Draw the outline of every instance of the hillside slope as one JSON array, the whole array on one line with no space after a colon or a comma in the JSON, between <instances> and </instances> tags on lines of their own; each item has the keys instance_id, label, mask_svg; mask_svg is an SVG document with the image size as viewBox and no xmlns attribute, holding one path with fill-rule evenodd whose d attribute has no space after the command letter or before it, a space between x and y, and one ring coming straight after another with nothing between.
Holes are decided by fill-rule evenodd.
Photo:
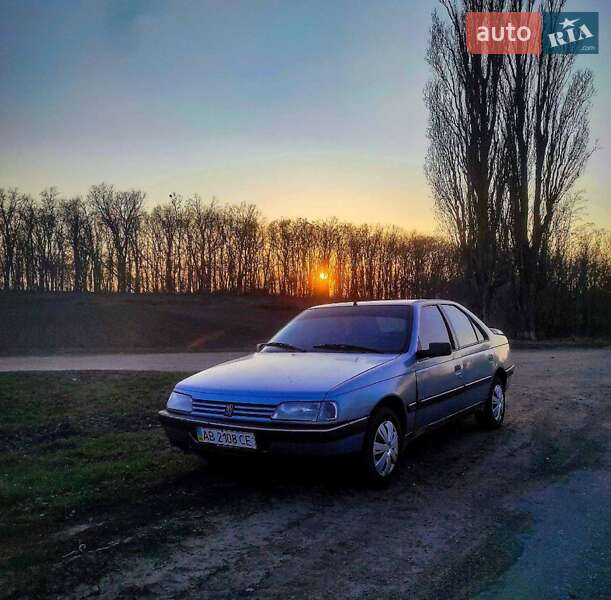
<instances>
[{"instance_id":1,"label":"hillside slope","mask_svg":"<svg viewBox=\"0 0 611 600\"><path fill-rule=\"evenodd\" d=\"M274 297L194 296L55 293L1 292L0 297L0 354L7 355L77 352L203 351L248 349L265 340L302 309L317 302L312 299L302 300Z\"/></svg>"}]
</instances>

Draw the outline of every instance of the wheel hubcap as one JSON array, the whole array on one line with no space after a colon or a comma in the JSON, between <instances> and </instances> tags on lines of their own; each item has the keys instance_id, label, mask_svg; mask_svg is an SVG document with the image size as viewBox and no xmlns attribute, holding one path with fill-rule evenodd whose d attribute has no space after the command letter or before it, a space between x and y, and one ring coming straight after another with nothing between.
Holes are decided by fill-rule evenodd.
<instances>
[{"instance_id":1,"label":"wheel hubcap","mask_svg":"<svg viewBox=\"0 0 611 600\"><path fill-rule=\"evenodd\" d=\"M399 439L397 429L392 421L386 420L379 425L374 437L373 450L373 460L376 471L382 476L387 476L394 470L398 458L399 446Z\"/></svg>"},{"instance_id":2,"label":"wheel hubcap","mask_svg":"<svg viewBox=\"0 0 611 600\"><path fill-rule=\"evenodd\" d=\"M492 401L492 415L496 422L500 421L503 415L504 411L504 407L505 401L503 388L499 383L493 388Z\"/></svg>"}]
</instances>

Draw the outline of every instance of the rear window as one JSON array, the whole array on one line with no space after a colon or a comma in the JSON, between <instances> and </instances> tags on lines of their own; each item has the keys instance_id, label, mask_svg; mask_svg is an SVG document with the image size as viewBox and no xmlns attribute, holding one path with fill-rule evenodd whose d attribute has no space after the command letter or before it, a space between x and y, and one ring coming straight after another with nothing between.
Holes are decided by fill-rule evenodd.
<instances>
[{"instance_id":1,"label":"rear window","mask_svg":"<svg viewBox=\"0 0 611 600\"><path fill-rule=\"evenodd\" d=\"M472 345L477 343L478 339L470 318L458 308L452 305L443 305L442 309L445 315L449 320L456 335L458 345L461 347Z\"/></svg>"},{"instance_id":2,"label":"rear window","mask_svg":"<svg viewBox=\"0 0 611 600\"><path fill-rule=\"evenodd\" d=\"M488 339L487 335L485 334L480 326L475 320L471 319L472 324L474 328L478 341L478 342L482 342Z\"/></svg>"}]
</instances>

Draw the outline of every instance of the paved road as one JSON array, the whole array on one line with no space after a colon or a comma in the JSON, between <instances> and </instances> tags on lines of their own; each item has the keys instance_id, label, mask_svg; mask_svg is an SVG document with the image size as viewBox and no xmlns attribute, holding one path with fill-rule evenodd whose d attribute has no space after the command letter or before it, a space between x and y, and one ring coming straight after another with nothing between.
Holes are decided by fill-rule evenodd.
<instances>
[{"instance_id":1,"label":"paved road","mask_svg":"<svg viewBox=\"0 0 611 600\"><path fill-rule=\"evenodd\" d=\"M71 355L37 356L0 357L0 372L29 371L107 370L112 371L118 370L137 371L157 371L196 372L217 364L244 355L244 352L211 352L207 353L115 354Z\"/></svg>"}]
</instances>

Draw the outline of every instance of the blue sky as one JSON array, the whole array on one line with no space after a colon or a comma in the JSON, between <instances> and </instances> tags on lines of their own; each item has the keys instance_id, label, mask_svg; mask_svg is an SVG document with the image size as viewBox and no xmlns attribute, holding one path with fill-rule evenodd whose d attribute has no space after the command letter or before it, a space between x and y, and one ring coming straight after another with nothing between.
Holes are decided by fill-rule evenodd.
<instances>
[{"instance_id":1,"label":"blue sky","mask_svg":"<svg viewBox=\"0 0 611 600\"><path fill-rule=\"evenodd\" d=\"M150 203L164 201L170 192L234 202L256 202L270 219L279 216L338 217L355 221L393 223L409 228L433 229L432 204L423 173L426 119L421 93L428 74L424 58L431 13L437 2L330 0L322 2L231 0L208 2L22 0L3 2L0 24L0 185L37 193L46 185L56 185L65 195L84 194L89 185L102 181L146 190ZM603 1L569 0L567 10L600 11L600 55L578 57L578 64L595 70L597 91L592 118L592 129L601 146L579 185L590 199L589 219L611 227L610 170L611 131L610 4Z\"/></svg>"}]
</instances>

